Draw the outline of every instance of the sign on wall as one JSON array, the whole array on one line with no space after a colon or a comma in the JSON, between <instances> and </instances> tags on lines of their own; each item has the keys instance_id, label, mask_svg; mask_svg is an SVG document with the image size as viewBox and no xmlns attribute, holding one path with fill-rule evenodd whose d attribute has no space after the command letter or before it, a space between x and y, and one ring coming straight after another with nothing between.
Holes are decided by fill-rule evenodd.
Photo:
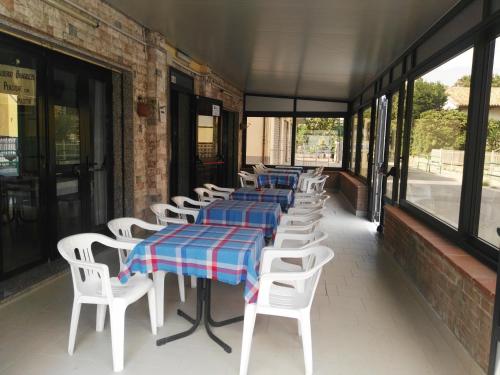
<instances>
[{"instance_id":1,"label":"sign on wall","mask_svg":"<svg viewBox=\"0 0 500 375\"><path fill-rule=\"evenodd\" d=\"M36 104L36 70L32 69L0 64L0 93L2 93L16 96L18 105L33 106Z\"/></svg>"}]
</instances>

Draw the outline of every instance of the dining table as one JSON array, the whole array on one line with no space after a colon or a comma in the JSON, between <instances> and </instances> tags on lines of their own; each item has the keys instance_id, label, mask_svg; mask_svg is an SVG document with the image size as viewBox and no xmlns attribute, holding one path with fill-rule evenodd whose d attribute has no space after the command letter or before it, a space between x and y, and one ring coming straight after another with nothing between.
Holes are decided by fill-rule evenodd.
<instances>
[{"instance_id":1,"label":"dining table","mask_svg":"<svg viewBox=\"0 0 500 375\"><path fill-rule=\"evenodd\" d=\"M211 314L211 281L216 280L220 282L235 285L245 281L244 300L248 303L255 303L258 295L258 274L262 249L265 245L263 230L236 226L230 226L187 224L171 224L143 240L136 245L128 256L124 267L118 276L120 282L126 283L133 273L149 274L161 271L197 277L197 291L196 314L194 318L179 308L176 313L185 319L192 325L185 331L156 340L158 346L186 337L194 333L202 321L209 336L229 354L233 349L212 332L212 327L219 327L244 320L242 315L221 321L215 321ZM157 311L161 311L163 322L163 300L157 300ZM155 284L155 289L164 286Z\"/></svg>"},{"instance_id":2,"label":"dining table","mask_svg":"<svg viewBox=\"0 0 500 375\"><path fill-rule=\"evenodd\" d=\"M273 202L245 201L241 200L215 200L206 206L200 208L196 221L196 224L232 226L257 228L262 230L266 238L272 238L276 232L282 212L280 204Z\"/></svg>"},{"instance_id":3,"label":"dining table","mask_svg":"<svg viewBox=\"0 0 500 375\"><path fill-rule=\"evenodd\" d=\"M291 189L277 189L265 188L247 187L243 187L236 190L230 194L229 199L234 200L249 201L270 202L279 203L283 212L287 212L289 207L293 206L294 196L294 191Z\"/></svg>"},{"instance_id":4,"label":"dining table","mask_svg":"<svg viewBox=\"0 0 500 375\"><path fill-rule=\"evenodd\" d=\"M285 172L287 171L265 171L267 172L257 174L257 183L259 187L264 187L268 186L270 187L283 186L287 188L295 190L297 187L300 175L301 174L294 171Z\"/></svg>"}]
</instances>

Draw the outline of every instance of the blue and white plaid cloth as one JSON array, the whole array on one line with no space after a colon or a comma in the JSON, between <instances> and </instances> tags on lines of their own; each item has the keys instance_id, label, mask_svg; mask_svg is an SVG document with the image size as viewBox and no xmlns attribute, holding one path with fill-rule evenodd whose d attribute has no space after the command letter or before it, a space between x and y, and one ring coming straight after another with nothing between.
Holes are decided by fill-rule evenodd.
<instances>
[{"instance_id":1,"label":"blue and white plaid cloth","mask_svg":"<svg viewBox=\"0 0 500 375\"><path fill-rule=\"evenodd\" d=\"M237 227L210 226L187 224L172 224L137 244L128 256L125 267L118 276L121 283L126 283L132 273L151 273L157 271L164 271L216 280L233 285L245 281L244 297L247 302L252 303L256 301L258 293L258 274L261 251L264 245L264 239L262 230Z\"/></svg>"},{"instance_id":2,"label":"blue and white plaid cloth","mask_svg":"<svg viewBox=\"0 0 500 375\"><path fill-rule=\"evenodd\" d=\"M230 199L235 200L249 201L272 202L279 203L283 212L287 212L289 207L292 205L294 195L293 190L289 189L272 189L262 188L261 190L257 190L252 187L243 187L245 188L240 188L235 191L230 195Z\"/></svg>"},{"instance_id":3,"label":"blue and white plaid cloth","mask_svg":"<svg viewBox=\"0 0 500 375\"><path fill-rule=\"evenodd\" d=\"M283 170L297 170L301 172L303 171L303 167L301 166L286 166L278 165L280 166L275 166L274 169Z\"/></svg>"},{"instance_id":4,"label":"blue and white plaid cloth","mask_svg":"<svg viewBox=\"0 0 500 375\"><path fill-rule=\"evenodd\" d=\"M298 176L299 177L302 172L298 170L288 169L282 169L276 168L274 169L269 169L264 172L264 174L294 174Z\"/></svg>"},{"instance_id":5,"label":"blue and white plaid cloth","mask_svg":"<svg viewBox=\"0 0 500 375\"><path fill-rule=\"evenodd\" d=\"M222 225L246 227L259 228L263 229L265 237L272 237L276 232L281 213L281 209L280 205L276 203L260 202L254 202L234 200L215 200L207 206L201 208L197 217L196 224L214 225Z\"/></svg>"},{"instance_id":6,"label":"blue and white plaid cloth","mask_svg":"<svg viewBox=\"0 0 500 375\"><path fill-rule=\"evenodd\" d=\"M258 174L257 179L258 184L260 187L272 185L277 185L286 186L291 189L296 189L298 184L299 176L294 173L266 173L264 174Z\"/></svg>"}]
</instances>

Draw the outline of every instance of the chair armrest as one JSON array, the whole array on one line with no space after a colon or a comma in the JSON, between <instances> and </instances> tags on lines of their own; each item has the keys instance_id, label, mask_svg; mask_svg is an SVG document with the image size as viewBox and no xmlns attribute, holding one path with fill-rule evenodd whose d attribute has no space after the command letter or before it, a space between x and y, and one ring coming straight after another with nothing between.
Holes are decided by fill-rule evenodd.
<instances>
[{"instance_id":1,"label":"chair armrest","mask_svg":"<svg viewBox=\"0 0 500 375\"><path fill-rule=\"evenodd\" d=\"M277 229L277 233L291 233L296 232L294 233L301 232L310 232L314 230L316 223L317 222L315 222L303 225L293 225L295 226L288 225L284 225L280 224Z\"/></svg>"},{"instance_id":2,"label":"chair armrest","mask_svg":"<svg viewBox=\"0 0 500 375\"><path fill-rule=\"evenodd\" d=\"M163 229L165 227L162 225L154 224L145 222L143 223L141 223L140 227L143 229L157 232Z\"/></svg>"}]
</instances>

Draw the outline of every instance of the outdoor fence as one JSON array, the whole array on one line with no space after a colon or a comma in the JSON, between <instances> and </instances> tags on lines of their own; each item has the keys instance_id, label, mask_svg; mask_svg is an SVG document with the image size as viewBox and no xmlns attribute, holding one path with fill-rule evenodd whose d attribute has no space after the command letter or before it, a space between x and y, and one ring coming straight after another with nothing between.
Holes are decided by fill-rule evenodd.
<instances>
[{"instance_id":1,"label":"outdoor fence","mask_svg":"<svg viewBox=\"0 0 500 375\"><path fill-rule=\"evenodd\" d=\"M431 173L445 175L462 174L464 159L464 151L457 150L433 149L429 155L411 155L409 161L409 167ZM500 152L485 152L484 173L484 178L490 182L497 184L500 184Z\"/></svg>"}]
</instances>

